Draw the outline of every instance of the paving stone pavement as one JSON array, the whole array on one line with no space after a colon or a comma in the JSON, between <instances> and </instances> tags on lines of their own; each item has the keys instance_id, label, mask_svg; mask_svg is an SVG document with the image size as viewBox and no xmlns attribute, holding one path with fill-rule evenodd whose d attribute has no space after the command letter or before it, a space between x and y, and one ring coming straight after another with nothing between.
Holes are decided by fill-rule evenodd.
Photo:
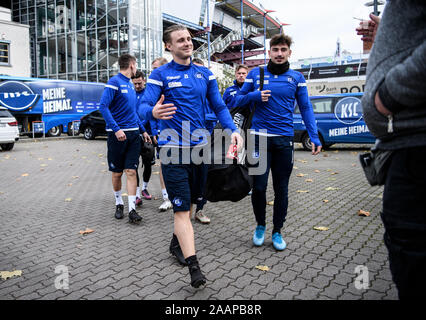
<instances>
[{"instance_id":1,"label":"paving stone pavement","mask_svg":"<svg viewBox=\"0 0 426 320\"><path fill-rule=\"evenodd\" d=\"M114 202L111 184L111 177L106 164L106 138L98 138L92 142L78 138L56 139L18 142L12 152L0 152L0 271L22 270L22 275L0 280L0 299L164 299L171 300L212 299L245 299L249 300L304 299L328 300L335 299L397 299L397 293L390 274L387 253L383 240L383 229L380 217L382 188L369 186L358 163L358 154L369 146L333 148L315 157L297 147L293 172L289 187L289 208L286 222L282 232L288 246L283 252L276 252L271 245L272 206L267 206L267 228L265 244L259 248L252 246L251 239L255 223L249 196L237 203L227 202L207 203L205 211L212 221L210 225L202 225L194 221L197 255L209 283L204 289L190 288L188 269L180 266L167 251L173 230L173 215L171 211L163 213L158 212L161 196L158 174L159 166L154 167L149 189L156 199L145 202L138 211L144 217L141 225L131 225L126 220L114 220ZM66 266L69 276L68 289L56 289L55 282L64 285L60 266ZM368 289L357 289L355 285L361 277L367 275L368 268ZM371 217L361 217L356 214L359 209L371 212ZM273 191L269 182L267 201L273 201ZM87 228L93 229L93 233L82 235L78 232ZM258 265L269 266L269 272L256 269ZM313 230L317 226L326 226L330 230L324 231ZM127 198L124 206L127 214Z\"/></svg>"}]
</instances>

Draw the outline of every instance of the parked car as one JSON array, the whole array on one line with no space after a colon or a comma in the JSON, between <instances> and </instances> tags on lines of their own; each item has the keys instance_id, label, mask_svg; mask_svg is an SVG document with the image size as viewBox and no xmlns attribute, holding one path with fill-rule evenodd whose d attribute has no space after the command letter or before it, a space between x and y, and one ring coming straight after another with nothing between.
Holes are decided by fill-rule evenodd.
<instances>
[{"instance_id":1,"label":"parked car","mask_svg":"<svg viewBox=\"0 0 426 320\"><path fill-rule=\"evenodd\" d=\"M314 96L310 97L315 115L320 141L325 149L336 143L343 143L370 144L375 143L375 138L369 131L363 119L361 99L363 93L352 93L348 94L338 94L318 96ZM294 131L295 133L294 142L301 142L305 150L311 150L311 142L301 116L300 111L296 105L294 117Z\"/></svg>"},{"instance_id":2,"label":"parked car","mask_svg":"<svg viewBox=\"0 0 426 320\"><path fill-rule=\"evenodd\" d=\"M5 108L0 106L0 145L1 149L5 151L9 151L13 149L15 142L19 140L19 134L18 123L14 116Z\"/></svg>"},{"instance_id":3,"label":"parked car","mask_svg":"<svg viewBox=\"0 0 426 320\"><path fill-rule=\"evenodd\" d=\"M106 127L106 123L100 111L96 110L82 117L80 122L79 129L79 133L83 134L84 138L87 140L93 140L97 136L107 136Z\"/></svg>"}]
</instances>

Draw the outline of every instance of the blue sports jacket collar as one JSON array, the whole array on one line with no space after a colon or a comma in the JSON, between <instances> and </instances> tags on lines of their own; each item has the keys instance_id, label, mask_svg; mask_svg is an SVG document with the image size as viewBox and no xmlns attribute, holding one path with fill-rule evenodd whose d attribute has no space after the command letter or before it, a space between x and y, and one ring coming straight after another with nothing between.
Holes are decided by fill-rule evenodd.
<instances>
[{"instance_id":1,"label":"blue sports jacket collar","mask_svg":"<svg viewBox=\"0 0 426 320\"><path fill-rule=\"evenodd\" d=\"M130 81L131 79L127 77L120 72L118 75L122 80L126 81Z\"/></svg>"},{"instance_id":2,"label":"blue sports jacket collar","mask_svg":"<svg viewBox=\"0 0 426 320\"><path fill-rule=\"evenodd\" d=\"M176 63L173 59L170 63L170 65L171 65L173 69L180 71L184 71L189 69L193 64L192 63L192 59L191 57L191 61L189 65L183 65Z\"/></svg>"}]
</instances>

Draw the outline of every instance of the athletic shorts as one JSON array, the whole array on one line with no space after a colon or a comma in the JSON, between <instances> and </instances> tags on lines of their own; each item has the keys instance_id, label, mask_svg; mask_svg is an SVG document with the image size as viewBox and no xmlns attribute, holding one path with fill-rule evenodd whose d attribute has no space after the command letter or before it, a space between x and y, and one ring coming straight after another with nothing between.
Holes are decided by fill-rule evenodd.
<instances>
[{"instance_id":1,"label":"athletic shorts","mask_svg":"<svg viewBox=\"0 0 426 320\"><path fill-rule=\"evenodd\" d=\"M126 136L126 140L122 141L118 141L116 137L114 132L108 132L107 149L108 149L107 154L108 163L109 167L109 171L120 173L127 169L132 169L137 170L139 162L140 151L141 147L141 140L138 129L133 131L125 131Z\"/></svg>"},{"instance_id":2,"label":"athletic shorts","mask_svg":"<svg viewBox=\"0 0 426 320\"><path fill-rule=\"evenodd\" d=\"M206 165L202 164L197 165L193 164L168 164L166 165L162 164L161 167L164 180L170 201L173 203L173 212L190 211L190 204L197 204L203 196L203 192L207 177L204 173Z\"/></svg>"}]
</instances>

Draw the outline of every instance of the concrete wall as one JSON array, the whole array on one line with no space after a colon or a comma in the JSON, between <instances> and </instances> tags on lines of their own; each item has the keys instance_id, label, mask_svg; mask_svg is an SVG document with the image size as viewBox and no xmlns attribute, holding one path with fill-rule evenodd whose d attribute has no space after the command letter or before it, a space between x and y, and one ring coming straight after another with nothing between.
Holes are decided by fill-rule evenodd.
<instances>
[{"instance_id":1,"label":"concrete wall","mask_svg":"<svg viewBox=\"0 0 426 320\"><path fill-rule=\"evenodd\" d=\"M0 65L0 74L4 74L14 76L24 76L29 77L31 74L30 45L29 26L5 20L0 20L0 41L10 41L9 51L10 59L10 66Z\"/></svg>"}]
</instances>

